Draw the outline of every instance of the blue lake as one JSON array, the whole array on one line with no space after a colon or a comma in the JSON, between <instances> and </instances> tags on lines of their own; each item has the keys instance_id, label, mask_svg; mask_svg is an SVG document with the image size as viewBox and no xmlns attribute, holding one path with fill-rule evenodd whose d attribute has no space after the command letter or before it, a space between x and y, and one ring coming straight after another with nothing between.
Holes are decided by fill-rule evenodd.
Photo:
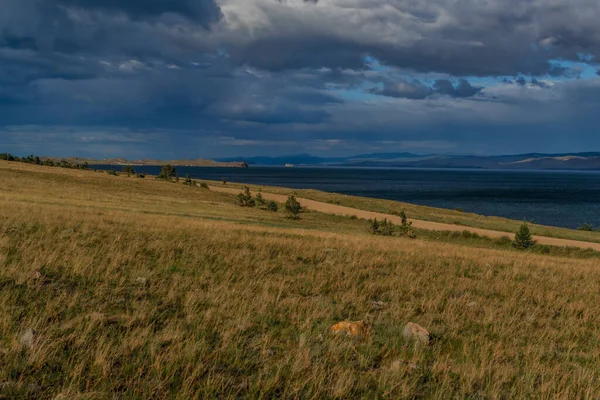
<instances>
[{"instance_id":1,"label":"blue lake","mask_svg":"<svg viewBox=\"0 0 600 400\"><path fill-rule=\"evenodd\" d=\"M295 188L309 188L352 195L395 200L417 204L451 209L460 208L467 212L505 217L521 220L532 220L542 224L574 228L586 222L600 227L600 172L564 171L521 171L487 170L337 168L293 168L253 166L249 168L176 167L180 177L188 175L196 179L217 180L226 179L231 182L236 182ZM159 173L161 167L134 167L136 171L155 175ZM95 166L94 168L116 168Z\"/></svg>"}]
</instances>

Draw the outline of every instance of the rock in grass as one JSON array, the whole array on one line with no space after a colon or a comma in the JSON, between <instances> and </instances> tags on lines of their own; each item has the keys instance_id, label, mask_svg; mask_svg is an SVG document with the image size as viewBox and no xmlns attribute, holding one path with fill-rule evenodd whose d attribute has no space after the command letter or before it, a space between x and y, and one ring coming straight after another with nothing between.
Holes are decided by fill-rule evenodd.
<instances>
[{"instance_id":1,"label":"rock in grass","mask_svg":"<svg viewBox=\"0 0 600 400\"><path fill-rule=\"evenodd\" d=\"M386 305L386 303L382 301L371 301L371 307L374 309L378 310L383 309Z\"/></svg>"},{"instance_id":2,"label":"rock in grass","mask_svg":"<svg viewBox=\"0 0 600 400\"><path fill-rule=\"evenodd\" d=\"M426 329L419 325L415 323L410 322L406 324L406 325L403 331L403 337L406 343L408 344L412 343L416 343L424 345L428 345L430 341L430 333Z\"/></svg>"},{"instance_id":3,"label":"rock in grass","mask_svg":"<svg viewBox=\"0 0 600 400\"><path fill-rule=\"evenodd\" d=\"M145 286L147 283L147 278L143 277L137 277L136 279L136 283L140 285Z\"/></svg>"},{"instance_id":4,"label":"rock in grass","mask_svg":"<svg viewBox=\"0 0 600 400\"><path fill-rule=\"evenodd\" d=\"M23 346L27 348L32 348L34 345L37 339L38 335L36 331L32 329L28 329L20 335L19 339L19 343Z\"/></svg>"},{"instance_id":5,"label":"rock in grass","mask_svg":"<svg viewBox=\"0 0 600 400\"><path fill-rule=\"evenodd\" d=\"M353 337L363 336L368 336L370 332L370 326L367 322L363 321L358 321L354 322L348 321L343 321L333 325L330 329L330 333L337 335L341 335Z\"/></svg>"}]
</instances>

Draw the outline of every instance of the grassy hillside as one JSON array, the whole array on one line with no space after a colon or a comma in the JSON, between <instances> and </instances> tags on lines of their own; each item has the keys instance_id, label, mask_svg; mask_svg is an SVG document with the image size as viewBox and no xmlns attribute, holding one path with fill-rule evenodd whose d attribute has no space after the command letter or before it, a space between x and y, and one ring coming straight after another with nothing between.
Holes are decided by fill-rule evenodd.
<instances>
[{"instance_id":1,"label":"grassy hillside","mask_svg":"<svg viewBox=\"0 0 600 400\"><path fill-rule=\"evenodd\" d=\"M90 172L0 162L0 398L260 398L524 398L593 398L600 390L600 326L599 259L592 254L568 257L514 251L469 241L439 241L422 231L417 239L368 236L363 221L309 212L299 221L286 220L282 214L234 206L233 196L171 183ZM370 322L371 334L361 338L334 337L328 333L332 324L345 320ZM403 326L411 320L432 332L433 342L427 347L406 346L402 338Z\"/></svg>"},{"instance_id":2,"label":"grassy hillside","mask_svg":"<svg viewBox=\"0 0 600 400\"><path fill-rule=\"evenodd\" d=\"M352 196L335 193L331 193L310 189L296 189L292 191L299 196L309 199L371 211L392 214L400 210L404 210L413 218L427 221L438 222L477 228L508 232L513 232L517 230L522 222L501 217L491 216L486 216L454 210L444 209L399 202L390 200ZM593 242L600 242L600 231L583 231L540 225L533 223L529 225L533 234L543 236ZM247 185L254 190L262 190L272 193L288 194L290 189L278 187ZM244 185L233 183L227 183L226 187L243 187ZM214 184L221 184L216 182Z\"/></svg>"}]
</instances>

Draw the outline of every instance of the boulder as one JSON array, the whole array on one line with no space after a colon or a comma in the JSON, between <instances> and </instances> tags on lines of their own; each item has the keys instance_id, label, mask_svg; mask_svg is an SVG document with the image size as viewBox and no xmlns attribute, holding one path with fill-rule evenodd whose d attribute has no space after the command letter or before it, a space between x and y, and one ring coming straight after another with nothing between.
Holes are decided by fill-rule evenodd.
<instances>
[{"instance_id":1,"label":"boulder","mask_svg":"<svg viewBox=\"0 0 600 400\"><path fill-rule=\"evenodd\" d=\"M38 336L37 332L32 329L28 329L22 333L19 338L19 343L23 346L27 348L32 348L37 340Z\"/></svg>"},{"instance_id":2,"label":"boulder","mask_svg":"<svg viewBox=\"0 0 600 400\"><path fill-rule=\"evenodd\" d=\"M137 277L136 279L136 283L140 285L145 286L147 284L148 280L147 278L143 277Z\"/></svg>"},{"instance_id":3,"label":"boulder","mask_svg":"<svg viewBox=\"0 0 600 400\"><path fill-rule=\"evenodd\" d=\"M426 329L419 325L415 323L410 322L406 324L406 325L403 331L403 338L407 344L414 343L425 345L428 345L430 341L430 333Z\"/></svg>"}]
</instances>

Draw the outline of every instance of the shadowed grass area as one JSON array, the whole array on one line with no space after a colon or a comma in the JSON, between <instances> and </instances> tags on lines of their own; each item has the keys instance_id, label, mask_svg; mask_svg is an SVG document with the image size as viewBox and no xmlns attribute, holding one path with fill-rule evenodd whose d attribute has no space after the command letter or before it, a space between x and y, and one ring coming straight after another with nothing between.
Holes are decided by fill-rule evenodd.
<instances>
[{"instance_id":1,"label":"shadowed grass area","mask_svg":"<svg viewBox=\"0 0 600 400\"><path fill-rule=\"evenodd\" d=\"M418 239L372 236L367 233L365 221L308 212L298 221L285 220L284 214L237 207L232 196L176 184L97 173L4 164L0 169L0 398L277 398L571 398L590 398L600 391L600 322L599 263L595 254L578 253L576 257L509 250L493 240L436 232L417 231ZM373 335L360 339L329 336L329 326L343 320L366 320L372 324ZM427 328L436 339L425 348L404 345L401 331L409 320ZM20 343L21 334L30 328L36 331L33 343Z\"/></svg>"}]
</instances>

